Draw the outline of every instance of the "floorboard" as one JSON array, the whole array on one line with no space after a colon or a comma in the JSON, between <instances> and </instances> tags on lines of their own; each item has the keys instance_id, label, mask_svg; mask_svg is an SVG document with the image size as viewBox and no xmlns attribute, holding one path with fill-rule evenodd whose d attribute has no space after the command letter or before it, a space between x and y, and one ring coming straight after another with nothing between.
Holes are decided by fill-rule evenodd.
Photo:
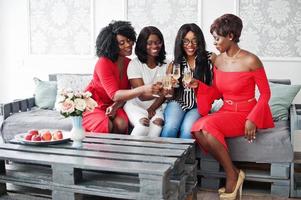
<instances>
[{"instance_id":1,"label":"floorboard","mask_svg":"<svg viewBox=\"0 0 301 200\"><path fill-rule=\"evenodd\" d=\"M301 198L287 198L271 196L270 194L258 193L253 191L243 190L243 193L242 200L292 200L301 199ZM199 189L197 197L197 200L216 200L220 199L218 197L217 191L207 190L203 189Z\"/></svg>"},{"instance_id":2,"label":"floorboard","mask_svg":"<svg viewBox=\"0 0 301 200\"><path fill-rule=\"evenodd\" d=\"M301 199L301 198L287 198L271 196L270 194L266 194L261 192L257 192L253 190L243 190L243 193L242 200L292 200ZM27 195L29 194L21 194L13 192L9 192L8 195L7 195L0 197L1 200L50 200L49 195L47 198L47 195L43 196L44 195L38 196L32 196L33 194ZM207 190L199 188L198 187L198 191L197 200L219 200L218 195L216 191L211 190ZM112 200L114 199L106 198L89 196L89 197L84 198L84 200Z\"/></svg>"}]
</instances>

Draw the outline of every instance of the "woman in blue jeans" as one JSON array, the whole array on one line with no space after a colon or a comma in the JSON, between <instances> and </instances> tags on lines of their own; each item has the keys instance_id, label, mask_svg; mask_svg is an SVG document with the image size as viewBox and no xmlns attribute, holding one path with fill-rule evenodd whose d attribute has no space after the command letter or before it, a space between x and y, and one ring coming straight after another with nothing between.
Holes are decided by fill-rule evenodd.
<instances>
[{"instance_id":1,"label":"woman in blue jeans","mask_svg":"<svg viewBox=\"0 0 301 200\"><path fill-rule=\"evenodd\" d=\"M212 71L210 67L210 62L208 57L208 53L205 48L206 44L202 31L199 26L193 23L189 24L185 24L181 26L176 36L174 52L174 61L168 66L167 73L173 74L176 65L180 66L180 75L178 87L173 89L173 95L166 107L164 113L164 126L160 137L170 137L191 138L190 130L194 122L201 117L197 109L194 89L185 87L184 80L182 83L183 77L183 73L190 72L193 74L193 78L200 80L210 85L212 78Z\"/></svg>"}]
</instances>

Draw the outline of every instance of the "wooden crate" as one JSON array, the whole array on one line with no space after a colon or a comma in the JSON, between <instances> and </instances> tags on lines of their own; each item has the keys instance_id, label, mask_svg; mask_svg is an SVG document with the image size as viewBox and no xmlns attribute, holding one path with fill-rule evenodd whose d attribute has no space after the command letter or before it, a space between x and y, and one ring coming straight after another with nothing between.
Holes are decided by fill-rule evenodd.
<instances>
[{"instance_id":1,"label":"wooden crate","mask_svg":"<svg viewBox=\"0 0 301 200\"><path fill-rule=\"evenodd\" d=\"M267 189L270 194L275 196L290 197L290 163L264 163L242 162L235 162L235 165L246 173L246 182L259 182L268 184L269 186ZM201 187L208 189L212 189L216 190L221 187L225 185L225 174L222 168L216 160L209 156L201 158L200 163L198 167L198 174L200 177L200 183Z\"/></svg>"},{"instance_id":2,"label":"wooden crate","mask_svg":"<svg viewBox=\"0 0 301 200\"><path fill-rule=\"evenodd\" d=\"M6 193L6 183L11 183L17 185L28 186L41 189L52 190L52 199L78 199L80 194L125 199L185 199L190 193L196 198L195 190L194 189L197 183L196 176L195 149L193 140L186 140L155 138L137 137L122 135L106 134L90 134L85 140L83 149L73 149L70 144L66 144L43 146L29 146L17 144L4 144L0 145L0 170L0 194ZM12 168L16 162L22 162L23 168ZM45 170L28 170L34 167L38 167L41 165L45 166ZM6 160L12 161L13 164L5 165Z\"/></svg>"},{"instance_id":3,"label":"wooden crate","mask_svg":"<svg viewBox=\"0 0 301 200\"><path fill-rule=\"evenodd\" d=\"M301 104L295 104L295 106L291 108L291 113L295 113L291 117L291 126L292 138L291 136L293 146L294 154L294 160L292 164L291 165L291 171L290 169L291 175L291 197L301 197L301 147L300 143L301 139Z\"/></svg>"}]
</instances>

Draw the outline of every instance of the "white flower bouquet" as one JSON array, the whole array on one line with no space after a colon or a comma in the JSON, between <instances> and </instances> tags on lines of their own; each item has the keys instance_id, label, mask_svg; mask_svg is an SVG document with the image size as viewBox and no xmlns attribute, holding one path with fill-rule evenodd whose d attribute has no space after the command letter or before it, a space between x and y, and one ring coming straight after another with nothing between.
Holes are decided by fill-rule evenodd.
<instances>
[{"instance_id":1,"label":"white flower bouquet","mask_svg":"<svg viewBox=\"0 0 301 200\"><path fill-rule=\"evenodd\" d=\"M89 92L75 92L71 90L62 90L60 93L60 99L58 105L59 110L61 114L65 117L74 116L82 116L83 112L88 111L93 111L94 109L97 105L96 101L91 97L93 95Z\"/></svg>"}]
</instances>

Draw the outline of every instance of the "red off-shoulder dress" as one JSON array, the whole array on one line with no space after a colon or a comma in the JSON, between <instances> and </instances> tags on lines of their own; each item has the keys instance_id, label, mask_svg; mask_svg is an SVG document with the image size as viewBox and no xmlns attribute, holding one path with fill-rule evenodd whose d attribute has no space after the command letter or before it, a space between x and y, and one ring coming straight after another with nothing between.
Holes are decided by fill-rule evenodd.
<instances>
[{"instance_id":1,"label":"red off-shoulder dress","mask_svg":"<svg viewBox=\"0 0 301 200\"><path fill-rule=\"evenodd\" d=\"M271 111L268 103L270 96L270 90L267 78L263 67L257 69L257 70L249 72L226 72L219 70L214 66L214 78L212 86L209 86L199 81L199 86L196 90L198 111L203 116L199 120L195 122L191 130L193 137L196 131L205 130L213 136L228 149L225 140L228 137L244 136L245 124L246 120L248 119L254 123L257 128L270 128L274 127ZM211 108L211 105L214 100L219 98L223 98L224 104L220 110L212 114L208 114ZM259 88L260 96L258 100L255 99L255 84Z\"/></svg>"},{"instance_id":2,"label":"red off-shoulder dress","mask_svg":"<svg viewBox=\"0 0 301 200\"><path fill-rule=\"evenodd\" d=\"M114 103L112 99L117 91L123 89L129 89L130 87L126 71L130 59L125 58L123 72L121 73L116 63L114 63L109 59L105 57L100 57L97 63L96 63L93 75L93 78L85 90L92 92L92 97L99 105L91 112L85 112L83 116L83 125L87 132L88 131L99 133L109 133L109 119L107 115L105 115L106 109ZM128 118L125 112L122 108L119 108L116 113L116 116L123 118L128 123ZM120 73L122 75L120 78Z\"/></svg>"}]
</instances>

